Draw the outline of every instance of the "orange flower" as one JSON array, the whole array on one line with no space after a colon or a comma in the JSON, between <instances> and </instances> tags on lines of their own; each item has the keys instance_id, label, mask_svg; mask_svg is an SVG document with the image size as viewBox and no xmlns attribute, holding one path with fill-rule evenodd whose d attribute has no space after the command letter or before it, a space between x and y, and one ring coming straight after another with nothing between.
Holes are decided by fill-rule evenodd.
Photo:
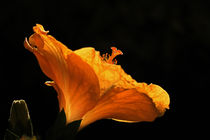
<instances>
[{"instance_id":1,"label":"orange flower","mask_svg":"<svg viewBox=\"0 0 210 140\"><path fill-rule=\"evenodd\" d=\"M121 66L116 64L118 62L113 58L123 53L112 46L112 56L104 55L101 58L100 52L90 47L84 48L74 51L68 49L65 45L58 41L52 36L48 35L48 31L45 31L42 25L38 24L32 28L35 33L31 35L28 42L27 38L25 39L24 44L25 48L34 53L44 74L54 81L46 82L46 85L53 86L57 92L58 96L60 110L64 109L67 119L67 123L82 119L80 129L100 119L110 118L118 121L131 122L152 121L156 118L163 115L166 109L168 109L170 100L166 91L159 86L154 84L147 85L146 83L138 83L129 75L125 73Z\"/></svg>"}]
</instances>

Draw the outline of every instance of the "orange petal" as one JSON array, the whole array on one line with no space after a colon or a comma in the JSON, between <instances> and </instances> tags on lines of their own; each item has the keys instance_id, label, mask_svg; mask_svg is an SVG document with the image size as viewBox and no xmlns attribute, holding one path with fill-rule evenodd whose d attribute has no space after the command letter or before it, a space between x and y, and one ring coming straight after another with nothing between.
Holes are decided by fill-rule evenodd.
<instances>
[{"instance_id":1,"label":"orange petal","mask_svg":"<svg viewBox=\"0 0 210 140\"><path fill-rule=\"evenodd\" d=\"M100 92L98 79L95 73L92 68L77 55L60 42L53 37L46 34L49 32L44 30L43 26L38 24L33 28L35 33L29 38L29 42L25 39L24 45L29 51L33 52L37 59L43 72L51 79L55 82L49 82L46 84L53 86L58 93L58 97L60 108L64 108L67 118L67 123L75 120L81 119L84 114L92 108L93 108L97 101L99 97L99 92Z\"/></svg>"},{"instance_id":2,"label":"orange petal","mask_svg":"<svg viewBox=\"0 0 210 140\"><path fill-rule=\"evenodd\" d=\"M69 76L69 83L67 86L67 91L64 93L66 97L66 107L68 111L64 111L66 112L67 119L67 122L72 122L72 121L81 119L84 114L95 106L99 98L100 91L98 78L92 68L77 55L73 53L67 56L67 60Z\"/></svg>"},{"instance_id":3,"label":"orange petal","mask_svg":"<svg viewBox=\"0 0 210 140\"><path fill-rule=\"evenodd\" d=\"M129 90L118 88L113 88L103 95L95 107L84 116L81 125L80 129L84 128L86 126L91 123L100 119L112 118L118 121L133 122L149 121L153 121L154 119L160 115L151 98L149 97L144 93L140 92L135 89L129 89Z\"/></svg>"},{"instance_id":4,"label":"orange petal","mask_svg":"<svg viewBox=\"0 0 210 140\"><path fill-rule=\"evenodd\" d=\"M137 83L136 86L137 86L137 90L140 92L142 92L146 94L152 99L155 104L156 107L162 116L164 114L166 109L169 109L170 99L170 98L167 92L161 87L157 85L153 84L148 85L145 83Z\"/></svg>"},{"instance_id":5,"label":"orange petal","mask_svg":"<svg viewBox=\"0 0 210 140\"><path fill-rule=\"evenodd\" d=\"M160 112L164 113L166 108L169 108L170 99L168 93L163 89L159 86L154 84L147 85L146 83L139 83L132 78L131 76L124 72L124 71L120 65L111 64L104 61L101 58L100 52L95 50L94 48L88 47L89 48L84 48L74 51L77 54L86 62L93 68L98 77L100 85L101 95L103 95L108 90L113 87L116 87L126 89L132 89L132 88L136 89L140 92L142 92L148 95L153 101Z\"/></svg>"},{"instance_id":6,"label":"orange petal","mask_svg":"<svg viewBox=\"0 0 210 140\"><path fill-rule=\"evenodd\" d=\"M122 86L125 88L130 88L133 81L133 80L130 75L127 75L123 70L120 65L111 64L108 62L103 60L101 56L99 51L97 51L93 48L89 47L85 48L84 48L74 51L74 53L76 53L78 55L93 68L99 80L100 86L101 95L107 91L107 90L113 86L114 86L120 82L126 83Z\"/></svg>"},{"instance_id":7,"label":"orange petal","mask_svg":"<svg viewBox=\"0 0 210 140\"><path fill-rule=\"evenodd\" d=\"M53 37L49 35L47 35L47 32L43 30L45 29L39 24L38 24L33 28L35 33L34 34L30 36L29 41L28 43L27 38L24 43L25 48L33 52L37 59L43 72L50 78L56 81L60 81L64 79L60 79L66 71L66 61L65 63L66 55L71 52L73 52L60 42L58 41Z\"/></svg>"}]
</instances>

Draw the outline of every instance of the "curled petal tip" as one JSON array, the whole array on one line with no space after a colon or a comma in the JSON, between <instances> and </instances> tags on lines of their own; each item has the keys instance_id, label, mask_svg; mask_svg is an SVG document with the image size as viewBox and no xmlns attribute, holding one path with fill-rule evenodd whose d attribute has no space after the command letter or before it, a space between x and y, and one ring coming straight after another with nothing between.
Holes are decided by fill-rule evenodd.
<instances>
[{"instance_id":1,"label":"curled petal tip","mask_svg":"<svg viewBox=\"0 0 210 140\"><path fill-rule=\"evenodd\" d=\"M47 81L46 80L45 85L50 86L56 85L55 84L55 82L53 81Z\"/></svg>"},{"instance_id":2,"label":"curled petal tip","mask_svg":"<svg viewBox=\"0 0 210 140\"><path fill-rule=\"evenodd\" d=\"M44 27L40 24L35 24L37 25L33 27L34 32L38 33L47 34L49 33L49 31L45 31Z\"/></svg>"},{"instance_id":3,"label":"curled petal tip","mask_svg":"<svg viewBox=\"0 0 210 140\"><path fill-rule=\"evenodd\" d=\"M28 50L32 52L34 51L35 47L32 47L28 41L27 37L25 37L24 43L24 47Z\"/></svg>"}]
</instances>

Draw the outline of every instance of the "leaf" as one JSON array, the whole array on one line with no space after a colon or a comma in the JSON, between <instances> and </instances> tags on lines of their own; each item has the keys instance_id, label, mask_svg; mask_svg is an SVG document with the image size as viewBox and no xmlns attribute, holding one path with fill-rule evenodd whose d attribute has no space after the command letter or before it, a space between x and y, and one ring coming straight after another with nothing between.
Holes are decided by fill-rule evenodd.
<instances>
[{"instance_id":1,"label":"leaf","mask_svg":"<svg viewBox=\"0 0 210 140\"><path fill-rule=\"evenodd\" d=\"M76 135L80 126L82 120L79 120L75 121L67 125L67 129L69 133L70 131L72 135Z\"/></svg>"},{"instance_id":2,"label":"leaf","mask_svg":"<svg viewBox=\"0 0 210 140\"><path fill-rule=\"evenodd\" d=\"M76 135L81 122L81 120L75 121L69 124L66 124L66 116L64 110L62 110L58 115L58 116L53 126L49 129L47 134L46 136L46 140L72 140L74 139Z\"/></svg>"},{"instance_id":3,"label":"leaf","mask_svg":"<svg viewBox=\"0 0 210 140\"><path fill-rule=\"evenodd\" d=\"M60 129L66 126L66 116L63 108L62 111L59 113L57 118L54 124L55 129L59 130Z\"/></svg>"}]
</instances>

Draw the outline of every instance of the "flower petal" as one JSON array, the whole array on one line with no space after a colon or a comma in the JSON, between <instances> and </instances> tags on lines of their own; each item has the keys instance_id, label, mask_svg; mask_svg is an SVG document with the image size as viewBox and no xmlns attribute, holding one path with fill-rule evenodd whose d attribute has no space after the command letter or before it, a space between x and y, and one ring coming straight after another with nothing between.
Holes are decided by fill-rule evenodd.
<instances>
[{"instance_id":1,"label":"flower petal","mask_svg":"<svg viewBox=\"0 0 210 140\"><path fill-rule=\"evenodd\" d=\"M71 53L71 54L67 56L67 60L69 77L69 84L67 85L67 89L64 94L65 94L66 98L66 110L69 110L64 112L66 112L67 119L67 122L71 122L76 120L80 120L84 114L94 107L98 100L100 91L98 78L92 68L77 55L73 53Z\"/></svg>"},{"instance_id":2,"label":"flower petal","mask_svg":"<svg viewBox=\"0 0 210 140\"><path fill-rule=\"evenodd\" d=\"M149 84L149 85L145 83L137 83L136 86L137 86L137 90L140 92L142 92L146 94L152 99L155 104L156 107L160 113L160 116L162 116L165 112L166 109L169 109L170 99L170 98L168 94L163 88L158 85L153 84Z\"/></svg>"},{"instance_id":3,"label":"flower petal","mask_svg":"<svg viewBox=\"0 0 210 140\"><path fill-rule=\"evenodd\" d=\"M91 123L100 119L112 118L113 119L120 121L131 122L152 121L161 114L159 112L158 110L153 102L151 98L144 93L137 91L139 90L133 89L128 89L128 90L120 88L113 88L103 95L95 107L84 116L81 125L80 129L84 128L86 126Z\"/></svg>"},{"instance_id":4,"label":"flower petal","mask_svg":"<svg viewBox=\"0 0 210 140\"><path fill-rule=\"evenodd\" d=\"M101 95L103 95L108 90L113 87L116 87L126 89L133 89L133 88L137 90L141 93L144 93L148 95L152 100L155 104L157 109L162 113L160 114L164 114L166 108L169 108L170 99L168 94L164 89L157 85L153 84L148 85L145 83L139 83L132 78L131 76L124 72L120 65L111 64L107 63L101 59L100 52L95 50L94 48L89 47L85 48L84 48L74 51L77 54L86 62L92 67L97 75L99 80L100 86Z\"/></svg>"},{"instance_id":5,"label":"flower petal","mask_svg":"<svg viewBox=\"0 0 210 140\"><path fill-rule=\"evenodd\" d=\"M38 24L33 28L35 33L29 38L29 42L25 39L24 45L27 49L34 53L39 63L42 70L49 78L53 80L53 82L48 82L47 85L53 86L58 93L58 97L60 109L64 108L66 115L67 119L67 123L77 120L81 119L84 114L88 111L93 108L97 101L98 100L100 91L98 78L92 68L77 55L60 42L53 37L46 34L49 32L44 30L43 26Z\"/></svg>"},{"instance_id":6,"label":"flower petal","mask_svg":"<svg viewBox=\"0 0 210 140\"><path fill-rule=\"evenodd\" d=\"M146 83L139 83L134 80L131 76L124 72L120 65L117 65L108 63L102 59L100 53L93 48L87 47L89 48L84 48L74 51L78 55L93 68L98 77L100 84L100 89L102 98L106 97L107 101L105 99L101 99L95 108L86 114L82 123L81 128L99 119L109 118L113 118L119 120L139 122L140 121L150 121L154 119L158 116L162 116L167 108L169 108L170 99L168 93L163 89L159 86L154 84L147 85ZM118 97L123 97L129 93L130 100L126 96L124 100L119 99ZM126 90L121 93L120 92L116 92L116 87L117 89ZM116 112L121 114L121 116L116 116ZM142 101L143 104L145 99L145 105L141 105ZM120 112L118 111L119 107L121 107ZM131 106L127 105L131 103ZM111 99L112 103L109 102ZM114 91L111 90L115 89ZM136 92L131 92L134 91Z\"/></svg>"},{"instance_id":7,"label":"flower petal","mask_svg":"<svg viewBox=\"0 0 210 140\"><path fill-rule=\"evenodd\" d=\"M63 77L66 72L66 63L65 61L67 54L73 52L60 42L58 41L53 37L49 35L47 35L47 31L44 31L44 28L39 24L38 24L33 28L35 33L34 34L30 36L29 41L28 43L27 38L24 43L25 48L26 48L32 52L33 52L37 59L43 72L50 78L56 81L62 81L64 77Z\"/></svg>"},{"instance_id":8,"label":"flower petal","mask_svg":"<svg viewBox=\"0 0 210 140\"><path fill-rule=\"evenodd\" d=\"M74 51L74 53L76 53L78 55L93 68L99 80L100 86L101 95L107 91L107 90L113 86L119 85L120 84L125 88L132 88L133 86L133 82L135 82L130 75L127 75L121 67L120 65L111 64L104 61L103 60L101 56L99 51L97 51L93 48L89 47L85 48L82 48L78 50Z\"/></svg>"}]
</instances>

